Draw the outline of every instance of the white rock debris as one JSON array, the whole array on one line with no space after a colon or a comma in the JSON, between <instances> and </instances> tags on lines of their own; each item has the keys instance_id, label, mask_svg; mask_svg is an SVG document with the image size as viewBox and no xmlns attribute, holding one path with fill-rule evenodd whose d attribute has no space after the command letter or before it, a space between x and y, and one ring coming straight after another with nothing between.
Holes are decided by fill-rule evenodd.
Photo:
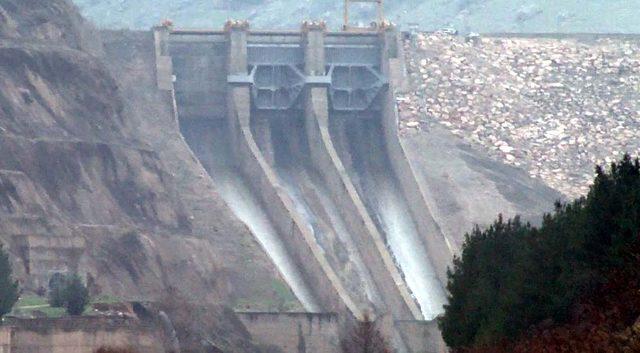
<instances>
[{"instance_id":1,"label":"white rock debris","mask_svg":"<svg viewBox=\"0 0 640 353\"><path fill-rule=\"evenodd\" d=\"M618 159L626 152L635 155L640 154L640 42L621 38L578 39L530 38L480 38L474 41L442 34L418 34L413 40L405 42L407 67L414 90L397 98L401 117L400 128L402 133L416 133L428 123L436 122L448 128L452 133L480 146L493 156L509 164L523 168L532 176L540 179L571 198L584 195L593 179L595 165L609 163Z\"/></svg>"}]
</instances>

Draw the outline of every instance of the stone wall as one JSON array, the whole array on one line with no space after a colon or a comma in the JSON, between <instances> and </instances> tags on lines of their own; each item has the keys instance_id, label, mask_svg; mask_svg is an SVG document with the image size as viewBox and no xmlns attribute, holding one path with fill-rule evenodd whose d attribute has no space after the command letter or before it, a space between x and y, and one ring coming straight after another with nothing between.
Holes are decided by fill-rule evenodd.
<instances>
[{"instance_id":1,"label":"stone wall","mask_svg":"<svg viewBox=\"0 0 640 353\"><path fill-rule=\"evenodd\" d=\"M311 313L254 313L248 312L237 314L255 341L262 344L278 347L283 353L330 353L339 352L339 322L337 314L323 313L319 314Z\"/></svg>"},{"instance_id":2,"label":"stone wall","mask_svg":"<svg viewBox=\"0 0 640 353\"><path fill-rule=\"evenodd\" d=\"M149 326L130 319L95 317L83 317L79 318L45 319L7 319L0 328L0 353L93 353L98 349L104 346L118 348L129 348L138 353L160 353L165 352L161 330L153 326Z\"/></svg>"}]
</instances>

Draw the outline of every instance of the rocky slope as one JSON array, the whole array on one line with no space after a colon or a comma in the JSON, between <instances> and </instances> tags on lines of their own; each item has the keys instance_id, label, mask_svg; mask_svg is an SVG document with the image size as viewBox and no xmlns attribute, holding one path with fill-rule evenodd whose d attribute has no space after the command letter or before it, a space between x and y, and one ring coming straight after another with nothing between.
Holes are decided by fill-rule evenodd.
<instances>
[{"instance_id":1,"label":"rocky slope","mask_svg":"<svg viewBox=\"0 0 640 353\"><path fill-rule=\"evenodd\" d=\"M589 1L571 0L556 1L534 0L455 0L449 1L427 0L388 0L385 5L387 18L405 27L410 23L415 23L423 30L432 30L452 26L464 32L474 31L483 33L508 32L528 33L570 32L609 33L639 33L640 27L636 19L640 13L640 2L620 0L593 0ZM102 27L111 28L138 28L147 29L166 18L171 18L179 27L221 27L226 18L248 18L255 26L264 28L287 27L297 28L303 19L325 19L335 29L341 24L343 0L309 0L143 0L130 1L114 0L74 0L82 9L83 13ZM353 20L368 24L374 13L368 5L354 5L352 11Z\"/></svg>"},{"instance_id":2,"label":"rocky slope","mask_svg":"<svg viewBox=\"0 0 640 353\"><path fill-rule=\"evenodd\" d=\"M593 177L595 164L608 163L619 158L626 152L636 155L640 153L640 112L638 86L640 82L640 48L634 37L598 38L588 36L556 38L481 38L470 41L442 34L420 35L406 47L408 54L407 62L416 91L400 99L400 103L408 112L402 126L408 132L430 122L436 122L501 161L527 170L530 175L561 191L570 198L585 194Z\"/></svg>"},{"instance_id":3,"label":"rocky slope","mask_svg":"<svg viewBox=\"0 0 640 353\"><path fill-rule=\"evenodd\" d=\"M144 55L153 55L153 48L141 46L141 42L153 44L149 34L116 33L102 41L66 0L2 0L0 6L0 155L0 240L8 245L14 264L14 271L26 291L45 286L52 273L76 270L88 279L92 290L128 298L155 299L171 286L193 299L230 305L247 305L255 309L272 309L283 301L281 278L246 227L235 219L215 192L211 181L187 148L176 129L168 102L154 90L155 74L144 66Z\"/></svg>"}]
</instances>

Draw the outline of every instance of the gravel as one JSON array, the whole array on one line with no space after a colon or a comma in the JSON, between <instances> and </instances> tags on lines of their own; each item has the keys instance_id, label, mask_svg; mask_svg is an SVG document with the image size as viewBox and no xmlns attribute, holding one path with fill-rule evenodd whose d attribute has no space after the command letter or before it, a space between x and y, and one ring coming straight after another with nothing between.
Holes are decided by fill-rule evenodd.
<instances>
[{"instance_id":1,"label":"gravel","mask_svg":"<svg viewBox=\"0 0 640 353\"><path fill-rule=\"evenodd\" d=\"M533 177L537 178L571 198L584 195L593 179L595 165L613 162L627 152L633 155L640 155L640 41L621 38L579 39L563 38L478 38L471 40L443 34L417 34L412 40L405 42L407 54L407 67L414 91L398 97L399 108L404 112L400 127L403 133L414 133L434 121L446 127L453 133L479 146L493 157L511 165L523 168Z\"/></svg>"}]
</instances>

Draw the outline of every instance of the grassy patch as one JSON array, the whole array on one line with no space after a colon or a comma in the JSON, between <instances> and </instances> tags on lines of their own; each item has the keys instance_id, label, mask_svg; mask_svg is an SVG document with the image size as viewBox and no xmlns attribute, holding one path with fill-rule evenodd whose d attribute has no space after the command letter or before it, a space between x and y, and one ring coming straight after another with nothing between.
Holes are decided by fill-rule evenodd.
<instances>
[{"instance_id":1,"label":"grassy patch","mask_svg":"<svg viewBox=\"0 0 640 353\"><path fill-rule=\"evenodd\" d=\"M47 300L45 297L41 297L33 295L28 295L26 296L21 296L16 304L16 308L26 307L37 306L48 306Z\"/></svg>"},{"instance_id":2,"label":"grassy patch","mask_svg":"<svg viewBox=\"0 0 640 353\"><path fill-rule=\"evenodd\" d=\"M109 295L101 295L94 298L92 298L91 303L113 304L117 303L121 303L124 299L115 296Z\"/></svg>"},{"instance_id":3,"label":"grassy patch","mask_svg":"<svg viewBox=\"0 0 640 353\"><path fill-rule=\"evenodd\" d=\"M20 298L14 307L12 315L19 317L31 317L33 311L38 311L45 314L47 316L45 317L56 318L67 316L65 308L56 308L50 306L46 297L41 297L34 295L25 295ZM108 304L113 304L122 302L122 299L118 297L110 295L100 295L92 299L85 309L83 315L87 316L96 314L91 305L95 303Z\"/></svg>"}]
</instances>

